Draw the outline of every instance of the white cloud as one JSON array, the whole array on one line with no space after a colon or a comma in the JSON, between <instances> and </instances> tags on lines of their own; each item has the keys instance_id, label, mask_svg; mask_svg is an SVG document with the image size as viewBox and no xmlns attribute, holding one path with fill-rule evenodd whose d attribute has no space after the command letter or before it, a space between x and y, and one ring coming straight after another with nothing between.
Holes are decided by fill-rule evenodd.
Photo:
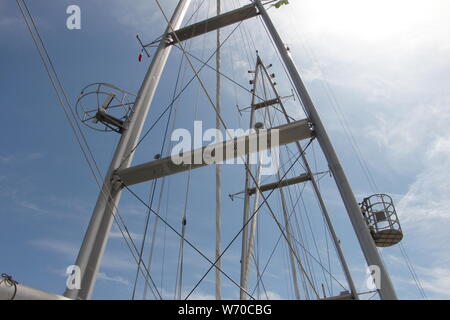
<instances>
[{"instance_id":1,"label":"white cloud","mask_svg":"<svg viewBox=\"0 0 450 320\"><path fill-rule=\"evenodd\" d=\"M31 245L45 250L52 251L56 253L61 254L65 258L74 259L76 256L78 251L77 247L73 244L71 243L58 240L59 241L47 239L38 239L36 240L31 241Z\"/></svg>"},{"instance_id":2,"label":"white cloud","mask_svg":"<svg viewBox=\"0 0 450 320\"><path fill-rule=\"evenodd\" d=\"M123 233L119 231L112 231L109 236L111 240L112 239L123 239L124 235L129 240L128 233L121 234ZM130 232L129 234L133 240L133 241L142 240L142 234L139 234Z\"/></svg>"},{"instance_id":3,"label":"white cloud","mask_svg":"<svg viewBox=\"0 0 450 320\"><path fill-rule=\"evenodd\" d=\"M6 156L0 156L0 163L3 164L8 164L10 163L14 160L14 156L10 155Z\"/></svg>"},{"instance_id":4,"label":"white cloud","mask_svg":"<svg viewBox=\"0 0 450 320\"><path fill-rule=\"evenodd\" d=\"M434 30L430 29L435 23L424 19L441 20L445 9L438 10L435 14L423 14L436 5L448 8L448 1L423 2L399 0L394 2L385 0L370 5L357 0L330 1L322 0L321 5L313 5L314 1L291 2L291 8L279 10L280 14L298 18L296 31L291 29L293 21L276 19L284 34L292 34L286 39L292 43L294 55L298 60L302 49L298 35L302 34L309 41L312 48L319 52L320 68L314 61L307 65L305 79L310 82L324 79L321 68L325 69L329 83L336 89L347 89L365 97L358 103L373 103L357 109L347 106L345 112L354 111L360 121L364 116L367 122L353 123L361 127L367 124L366 135L360 135L368 145L378 144L383 160L409 174L415 171L415 179L406 189L406 193L399 203L398 208L410 237L417 235L423 238L420 248L431 248L436 259L443 260L441 248L432 246L426 233L432 233L442 241L448 238L444 227L436 231L439 224L450 217L449 208L450 136L447 131L450 123L450 114L447 101L425 103L432 95L439 95L447 89L448 79L440 74L440 70L446 70L450 48L447 23L441 21L441 27ZM116 1L110 5L118 22L135 30L144 30L156 21L163 21L161 14L153 3L143 0L133 2L133 11L124 1ZM447 269L437 264L423 281L424 287L440 295L445 295L449 291L450 283ZM72 260L77 254L78 246L66 242L47 240L38 240L33 243L37 247L59 253ZM122 257L105 256L104 267L111 269L132 269L135 265ZM100 278L125 284L127 280L101 273ZM127 215L145 215L145 209L125 210ZM202 300L215 298L210 295L199 293L191 297ZM41 210L36 204L24 202L22 206L37 211ZM236 67L239 71L246 70L246 64L242 59ZM163 1L169 13L175 1ZM12 158L0 156L0 163L10 163ZM271 300L281 298L277 293L269 292ZM7 18L0 20L0 27L11 22ZM111 237L122 237L115 231ZM380 104L374 109L370 108L375 104ZM397 17L403 12L402 19Z\"/></svg>"},{"instance_id":5,"label":"white cloud","mask_svg":"<svg viewBox=\"0 0 450 320\"><path fill-rule=\"evenodd\" d=\"M26 209L27 209L40 213L48 213L48 211L41 208L36 204L28 201L18 201L17 203L22 207Z\"/></svg>"},{"instance_id":6,"label":"white cloud","mask_svg":"<svg viewBox=\"0 0 450 320\"><path fill-rule=\"evenodd\" d=\"M271 291L267 291L267 294L268 300L283 300L283 298L278 293Z\"/></svg>"},{"instance_id":7,"label":"white cloud","mask_svg":"<svg viewBox=\"0 0 450 320\"><path fill-rule=\"evenodd\" d=\"M431 268L424 271L426 275L421 281L421 283L425 291L433 293L433 297L441 299L450 299L450 268L443 268L439 267L437 268Z\"/></svg>"},{"instance_id":8,"label":"white cloud","mask_svg":"<svg viewBox=\"0 0 450 320\"><path fill-rule=\"evenodd\" d=\"M448 125L450 122L450 98L449 101L445 101L438 103L422 104L415 106L408 106L409 112L402 110L402 112L379 112L375 121L376 125L371 125L368 130L369 134L379 146L385 148L387 157L394 161L407 162L415 164L421 164L436 160L436 157L430 157L428 153L436 151L431 150L438 141L450 135L448 131Z\"/></svg>"},{"instance_id":9,"label":"white cloud","mask_svg":"<svg viewBox=\"0 0 450 320\"><path fill-rule=\"evenodd\" d=\"M428 261L429 271L419 267L424 289L432 291L439 297L448 297L450 286L447 267L448 261L448 220L450 216L450 100L448 89L450 85L449 61L450 37L449 2L440 0L432 1L393 1L382 0L375 3L355 0L334 1L330 0L310 1L292 2L291 10L272 10L283 36L293 49L293 55L301 69L306 69L305 78L310 86L326 80L336 94L345 115L353 129L373 171L377 171L377 182L385 180L381 187L401 193L397 207L405 235L405 242L414 246L413 263ZM317 107L331 125L331 129L338 130L336 119L326 113L328 100ZM403 269L394 275L403 279L407 271ZM311 91L320 98L321 93ZM392 187L385 182L392 181Z\"/></svg>"},{"instance_id":10,"label":"white cloud","mask_svg":"<svg viewBox=\"0 0 450 320\"><path fill-rule=\"evenodd\" d=\"M103 258L102 263L102 267L106 269L115 270L133 270L137 268L135 262L131 259L122 255L108 254L107 252Z\"/></svg>"},{"instance_id":11,"label":"white cloud","mask_svg":"<svg viewBox=\"0 0 450 320\"><path fill-rule=\"evenodd\" d=\"M36 160L44 158L46 156L42 153L36 152L32 153L31 153L27 155L28 159L32 160Z\"/></svg>"},{"instance_id":12,"label":"white cloud","mask_svg":"<svg viewBox=\"0 0 450 320\"><path fill-rule=\"evenodd\" d=\"M126 286L130 285L130 282L126 279L120 276L110 276L103 272L99 272L98 275L98 279L101 280L118 283L119 284L126 285Z\"/></svg>"},{"instance_id":13,"label":"white cloud","mask_svg":"<svg viewBox=\"0 0 450 320\"><path fill-rule=\"evenodd\" d=\"M117 22L127 27L130 27L137 31L141 31L146 29L146 27L154 27L155 22L161 23L164 19L159 9L154 1L140 0L134 0L132 7L126 2L120 1L111 1L109 4L111 12ZM170 12L169 9L173 10L175 1L166 1L161 2L162 5L165 11ZM165 30L162 24L161 27L161 33Z\"/></svg>"},{"instance_id":14,"label":"white cloud","mask_svg":"<svg viewBox=\"0 0 450 320\"><path fill-rule=\"evenodd\" d=\"M100 280L116 283L123 285L129 286L130 282L126 279L120 276L114 276L101 271L97 274L97 279ZM66 273L66 269L52 269L51 272L61 277L67 278L68 274Z\"/></svg>"},{"instance_id":15,"label":"white cloud","mask_svg":"<svg viewBox=\"0 0 450 320\"><path fill-rule=\"evenodd\" d=\"M411 184L406 194L401 200L398 206L403 221L407 223L426 224L436 224L442 223L442 219L446 220L450 220L450 181L448 175L450 171L450 133L449 136L436 139L432 144L428 150L426 150L424 170L417 176L413 184Z\"/></svg>"},{"instance_id":16,"label":"white cloud","mask_svg":"<svg viewBox=\"0 0 450 320\"><path fill-rule=\"evenodd\" d=\"M23 21L17 16L9 16L5 14L11 12L7 6L8 6L7 2L0 2L0 11L2 14L0 17L0 27L1 27L5 29L12 29L23 23ZM12 5L15 6L15 3Z\"/></svg>"},{"instance_id":17,"label":"white cloud","mask_svg":"<svg viewBox=\"0 0 450 320\"><path fill-rule=\"evenodd\" d=\"M439 261L430 260L426 263L419 263L414 265L414 269L419 278L419 282L417 284L411 274L406 272L397 275L392 278L397 285L397 290L400 292L404 291L410 298L415 297L410 294L417 291L419 285L421 285L428 299L450 299L450 269L447 263L449 255L444 249L440 254L443 259ZM401 266L404 270L408 270L404 260L397 256L389 255L387 258L389 262L397 266Z\"/></svg>"},{"instance_id":18,"label":"white cloud","mask_svg":"<svg viewBox=\"0 0 450 320\"><path fill-rule=\"evenodd\" d=\"M215 300L215 296L214 295L206 294L202 292L198 291L195 291L189 296L189 300ZM174 293L172 292L165 292L163 291L162 295L165 300L173 300L174 298ZM190 292L186 291L182 291L182 292L181 296L183 300Z\"/></svg>"},{"instance_id":19,"label":"white cloud","mask_svg":"<svg viewBox=\"0 0 450 320\"><path fill-rule=\"evenodd\" d=\"M33 161L41 159L45 157L46 156L42 153L36 152L31 152L33 153L18 154L0 155L0 164L8 164L19 163L25 161Z\"/></svg>"},{"instance_id":20,"label":"white cloud","mask_svg":"<svg viewBox=\"0 0 450 320\"><path fill-rule=\"evenodd\" d=\"M63 258L70 262L74 262L79 250L79 246L72 243L58 240L44 239L39 239L33 240L30 244L41 249L54 252L63 256ZM132 262L130 258L118 254L106 253L102 260L102 268L110 270L131 270L136 269L136 264Z\"/></svg>"},{"instance_id":21,"label":"white cloud","mask_svg":"<svg viewBox=\"0 0 450 320\"><path fill-rule=\"evenodd\" d=\"M198 292L193 292L189 298L189 300L215 300L215 296L208 294L206 294ZM186 296L185 294L184 296Z\"/></svg>"}]
</instances>

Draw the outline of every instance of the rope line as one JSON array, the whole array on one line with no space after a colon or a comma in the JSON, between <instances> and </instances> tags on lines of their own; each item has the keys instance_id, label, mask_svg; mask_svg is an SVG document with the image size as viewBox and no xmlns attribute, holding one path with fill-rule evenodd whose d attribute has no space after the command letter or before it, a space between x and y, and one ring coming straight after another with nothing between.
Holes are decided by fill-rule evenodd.
<instances>
[{"instance_id":1,"label":"rope line","mask_svg":"<svg viewBox=\"0 0 450 320\"><path fill-rule=\"evenodd\" d=\"M5 273L4 272L1 276L2 280L0 281L0 285L4 283L5 283L6 286L10 287L14 287L14 292L10 299L10 300L14 300L16 296L17 292L17 286L19 283L12 278L13 277Z\"/></svg>"},{"instance_id":2,"label":"rope line","mask_svg":"<svg viewBox=\"0 0 450 320\"><path fill-rule=\"evenodd\" d=\"M60 106L63 110L65 115L83 155L94 178L96 183L105 199L109 198L111 194L106 194L102 187L97 174L102 177L101 171L93 155L86 138L77 121L70 104L69 100L61 83L51 58L40 35L38 28L24 0L16 0L18 6L24 19L47 74L54 89ZM116 207L114 205L113 216L114 220L117 224L122 235L135 260L136 259L131 246L126 237L123 230L124 228L134 248L137 250L133 240ZM144 265L145 272L149 273ZM116 219L119 217L120 221ZM123 228L121 225L123 222Z\"/></svg>"}]
</instances>

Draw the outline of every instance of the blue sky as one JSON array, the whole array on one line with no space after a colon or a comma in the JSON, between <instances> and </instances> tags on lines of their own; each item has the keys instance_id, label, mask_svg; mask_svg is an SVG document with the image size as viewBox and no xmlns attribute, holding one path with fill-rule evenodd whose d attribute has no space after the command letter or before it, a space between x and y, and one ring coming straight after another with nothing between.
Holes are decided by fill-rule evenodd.
<instances>
[{"instance_id":1,"label":"blue sky","mask_svg":"<svg viewBox=\"0 0 450 320\"><path fill-rule=\"evenodd\" d=\"M448 245L449 202L450 98L449 94L450 6L446 0L370 1L292 0L289 7L270 11L283 37L288 44L335 145L358 199L378 190L394 196L405 235L404 244L429 298L450 298L449 254ZM0 158L0 203L2 223L0 271L10 273L22 283L62 294L65 284L64 269L74 261L97 196L98 190L60 108L15 2L0 2L0 81L3 116ZM137 32L148 42L159 36L164 28L164 21L154 1L148 0L118 1L43 1L28 3L72 104L85 84L100 81L109 82L136 93L150 61L138 62L139 47L135 38ZM256 20L245 24L246 29L232 37L224 48L224 70L237 81L248 87L248 69L252 68L254 48L258 48L266 64L273 63L280 91L289 95L290 88L260 22ZM192 186L189 200L187 237L213 258L214 225L213 168L192 171L192 181L202 181ZM136 267L118 231L114 228L103 263L94 298L130 298ZM331 179L326 177L322 180L322 189L358 288L364 291L364 262L347 217ZM173 296L179 238L160 227L155 251L154 276L162 285L165 297ZM194 84L179 101L175 127L192 128L194 120L203 120L205 128L214 126L214 114L198 85ZM242 202L229 200L226 194L241 191L243 184L243 167L227 166L224 176L224 244L229 242L241 225ZM397 246L381 250L401 299L421 298ZM174 50L152 107L146 129L170 101L181 53ZM238 116L234 105L247 106L250 101L249 95L224 80L224 118L231 127L247 126L249 115ZM289 275L284 252L280 250L278 259L271 263L265 282L272 298L292 298L292 288L279 284ZM187 173L170 179L170 199L162 207L170 222L179 229L184 203ZM85 133L98 162L105 171L118 138L117 134L103 134L86 129ZM136 240L140 242L146 210L125 192L120 210ZM334 108L343 113L376 182L376 190L370 187ZM185 290L192 287L209 265L187 247ZM150 160L159 150L164 126L159 124L136 154L135 164ZM66 28L66 7L71 4L79 4L82 11L82 30L71 31ZM224 270L237 280L240 246L237 241L224 258ZM190 42L189 48L195 55L206 57L213 53L213 35ZM262 260L266 257L278 234L266 211L260 216L269 245L262 250ZM209 298L213 293L213 274L209 275L195 293L197 298ZM236 298L237 289L224 279L224 298ZM202 74L210 91L214 90L213 73L206 71ZM176 1L162 1L166 13L172 12ZM149 184L134 189L143 197L147 197ZM291 101L288 106L293 115L301 117L295 103ZM162 250L165 236L164 272L162 276ZM208 13L205 6L196 19L203 19ZM234 8L239 1L226 2L226 9ZM253 38L248 49L241 36ZM317 169L327 169L319 155ZM338 266L333 266L336 277L342 279ZM186 68L184 82L193 74ZM319 213L311 203L310 214ZM312 214L313 224L321 222ZM324 246L324 239L317 239Z\"/></svg>"}]
</instances>

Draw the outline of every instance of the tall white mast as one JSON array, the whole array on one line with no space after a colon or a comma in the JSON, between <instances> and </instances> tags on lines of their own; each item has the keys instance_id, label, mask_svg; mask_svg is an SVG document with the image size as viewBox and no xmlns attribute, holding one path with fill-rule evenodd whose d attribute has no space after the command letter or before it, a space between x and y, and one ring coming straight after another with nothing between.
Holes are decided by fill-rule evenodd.
<instances>
[{"instance_id":1,"label":"tall white mast","mask_svg":"<svg viewBox=\"0 0 450 320\"><path fill-rule=\"evenodd\" d=\"M216 264L218 268L215 269L216 282L215 287L215 294L216 300L221 300L221 273L219 269L221 269L221 263L220 259L221 251L221 208L222 198L221 194L222 188L222 171L221 164L216 164L216 234L216 247L215 251L216 257ZM221 127L220 115L221 109L221 77L220 73L221 63L221 37L220 28L217 29L216 66L216 108L217 112L216 115L216 129L220 131ZM217 0L217 16L221 15L221 0Z\"/></svg>"},{"instance_id":2,"label":"tall white mast","mask_svg":"<svg viewBox=\"0 0 450 320\"><path fill-rule=\"evenodd\" d=\"M191 0L180 0L178 4L168 27L165 32L139 91L134 107L133 113L121 138L106 176L101 192L99 196L79 253L76 262L81 271L81 289L66 289L65 296L72 299L89 299L91 298L97 275L112 225L115 212L121 196L122 186L114 181L114 173L119 169L128 168L131 164L136 146L163 71L173 46L166 44L166 36L173 30L179 28L190 4Z\"/></svg>"},{"instance_id":3,"label":"tall white mast","mask_svg":"<svg viewBox=\"0 0 450 320\"><path fill-rule=\"evenodd\" d=\"M240 284L241 288L240 293L240 299L243 300L247 298L245 291L248 285L248 269L245 267L248 265L247 260L249 257L248 252L249 254L248 245L249 245L248 238L248 220L250 216L250 196L247 191L251 185L251 174L250 172L251 168L250 163L251 157L249 154L246 158L246 168L247 166L245 181L245 188L243 220L243 225L241 249L241 259ZM254 77L252 97L252 105L250 113L250 121L249 128L253 130L255 123L255 111L253 106L256 102L256 87L258 82L259 66L259 61L257 61L255 69L255 73Z\"/></svg>"}]
</instances>

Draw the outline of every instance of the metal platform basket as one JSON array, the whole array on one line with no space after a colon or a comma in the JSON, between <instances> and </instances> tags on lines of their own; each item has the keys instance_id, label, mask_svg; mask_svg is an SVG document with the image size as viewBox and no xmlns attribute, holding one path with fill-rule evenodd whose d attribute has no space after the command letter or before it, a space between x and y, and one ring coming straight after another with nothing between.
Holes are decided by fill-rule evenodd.
<instances>
[{"instance_id":1,"label":"metal platform basket","mask_svg":"<svg viewBox=\"0 0 450 320\"><path fill-rule=\"evenodd\" d=\"M376 194L369 197L365 198L361 204L361 209L376 245L379 247L388 247L399 243L403 238L403 234L392 198L385 194Z\"/></svg>"},{"instance_id":2,"label":"metal platform basket","mask_svg":"<svg viewBox=\"0 0 450 320\"><path fill-rule=\"evenodd\" d=\"M79 120L90 128L99 131L106 132L114 131L120 133L125 129L128 120L132 112L136 95L133 94L108 83L94 83L84 87L77 100L76 107L76 112Z\"/></svg>"}]
</instances>

